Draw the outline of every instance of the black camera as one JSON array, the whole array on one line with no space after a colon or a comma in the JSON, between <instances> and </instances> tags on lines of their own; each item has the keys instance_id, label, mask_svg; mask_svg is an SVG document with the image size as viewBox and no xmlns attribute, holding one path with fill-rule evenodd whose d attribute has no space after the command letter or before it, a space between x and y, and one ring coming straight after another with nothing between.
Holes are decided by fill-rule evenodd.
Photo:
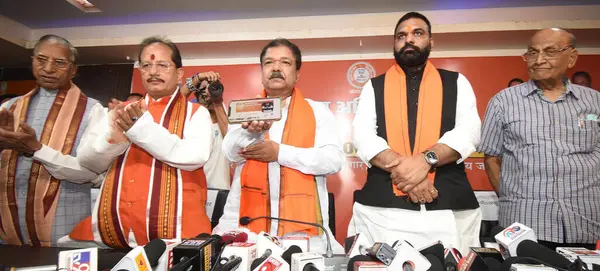
<instances>
[{"instance_id":1,"label":"black camera","mask_svg":"<svg viewBox=\"0 0 600 271\"><path fill-rule=\"evenodd\" d=\"M222 84L218 79L217 81L211 82L207 87L211 97L214 100L218 100L222 99L223 91L224 93L224 88Z\"/></svg>"}]
</instances>

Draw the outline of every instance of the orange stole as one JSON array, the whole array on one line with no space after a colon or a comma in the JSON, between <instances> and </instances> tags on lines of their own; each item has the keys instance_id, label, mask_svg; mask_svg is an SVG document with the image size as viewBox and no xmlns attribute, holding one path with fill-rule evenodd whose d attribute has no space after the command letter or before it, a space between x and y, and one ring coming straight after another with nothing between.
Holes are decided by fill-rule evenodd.
<instances>
[{"instance_id":1,"label":"orange stole","mask_svg":"<svg viewBox=\"0 0 600 271\"><path fill-rule=\"evenodd\" d=\"M443 97L443 86L439 73L433 64L428 61L425 68L421 84L419 90L417 117L415 135L414 147L411 151L408 128L406 77L404 71L396 64L386 71L384 86L384 104L386 123L387 139L388 143L392 150L404 156L408 156L417 155L436 144L440 137ZM400 196L407 195L392 184L395 195ZM429 173L427 177L432 183L435 178L435 173Z\"/></svg>"},{"instance_id":2,"label":"orange stole","mask_svg":"<svg viewBox=\"0 0 600 271\"><path fill-rule=\"evenodd\" d=\"M97 229L103 243L114 248L128 247L128 236L130 228L138 244L143 245L156 238L186 238L193 237L203 232L211 232L210 222L205 212L206 192L206 179L202 168L194 171L179 170L153 158L150 154L133 143L124 154L120 156L109 170L103 185L97 208L97 213L93 214L97 224ZM155 122L160 124L178 137L182 138L186 119L190 118L198 109L199 105L189 103L178 91L174 96L149 103L148 110L153 117ZM87 218L78 225L70 235L74 240L94 240L91 218ZM192 106L191 114L188 114L188 106Z\"/></svg>"},{"instance_id":3,"label":"orange stole","mask_svg":"<svg viewBox=\"0 0 600 271\"><path fill-rule=\"evenodd\" d=\"M51 234L60 191L60 181L50 175L40 162L33 161L30 172L25 212L29 241L34 246L51 246ZM51 107L40 137L41 143L66 155L71 154L87 104L87 98L76 85L71 83L71 88L67 90L59 90ZM2 155L0 177L0 237L5 243L13 245L23 245L24 242L19 223L15 181L18 156L18 152L11 150L3 150ZM10 109L14 114L16 130L20 122L26 122L28 109L31 99L40 90L36 88L17 100Z\"/></svg>"},{"instance_id":4,"label":"orange stole","mask_svg":"<svg viewBox=\"0 0 600 271\"><path fill-rule=\"evenodd\" d=\"M308 175L294 169L280 166L280 183L281 189L279 207L279 217L283 218L322 224L322 218L315 177L312 175ZM254 160L247 160L241 172L240 217L247 216L251 217L270 216L270 201L268 171L268 163L261 162ZM294 88L292 95L281 143L302 148L309 148L314 147L316 128L316 122L313 110L298 88ZM314 227L279 221L278 236L293 232L304 232L310 235L319 235L323 232L314 228ZM252 231L257 233L261 231L270 232L270 220L261 219L254 221L247 226ZM263 92L263 97L267 95Z\"/></svg>"}]
</instances>

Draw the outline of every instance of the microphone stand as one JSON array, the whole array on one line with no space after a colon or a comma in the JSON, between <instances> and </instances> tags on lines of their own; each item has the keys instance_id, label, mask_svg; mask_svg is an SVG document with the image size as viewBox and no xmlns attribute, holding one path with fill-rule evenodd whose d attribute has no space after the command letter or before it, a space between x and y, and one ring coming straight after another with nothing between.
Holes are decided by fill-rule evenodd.
<instances>
[{"instance_id":1,"label":"microphone stand","mask_svg":"<svg viewBox=\"0 0 600 271\"><path fill-rule=\"evenodd\" d=\"M253 221L259 219L272 219L287 222L302 224L313 226L322 229L326 237L326 252L324 256L327 258L332 258L334 254L333 253L329 234L323 225L320 224L301 221L292 220L288 219L280 218L265 216L262 216L253 218L248 217L244 217L240 218L240 224L245 226L249 224Z\"/></svg>"}]
</instances>

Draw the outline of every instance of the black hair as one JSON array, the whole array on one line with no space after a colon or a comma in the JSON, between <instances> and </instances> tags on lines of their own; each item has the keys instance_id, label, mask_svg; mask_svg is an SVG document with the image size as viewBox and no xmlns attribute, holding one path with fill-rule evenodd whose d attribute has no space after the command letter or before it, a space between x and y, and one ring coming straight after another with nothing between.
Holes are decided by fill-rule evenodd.
<instances>
[{"instance_id":1,"label":"black hair","mask_svg":"<svg viewBox=\"0 0 600 271\"><path fill-rule=\"evenodd\" d=\"M292 52L295 58L296 70L300 70L302 63L302 59L301 52L298 46L287 39L283 38L278 38L274 40L273 40L266 45L262 50L260 56L260 62L262 66L263 64L263 59L265 55L267 50L270 48L284 46L290 49Z\"/></svg>"},{"instance_id":2,"label":"black hair","mask_svg":"<svg viewBox=\"0 0 600 271\"><path fill-rule=\"evenodd\" d=\"M571 78L572 78L572 81L574 81L573 79L576 77L583 77L587 79L590 83L592 82L591 77L589 73L584 71L578 71L573 74Z\"/></svg>"},{"instance_id":3,"label":"black hair","mask_svg":"<svg viewBox=\"0 0 600 271\"><path fill-rule=\"evenodd\" d=\"M519 78L514 78L510 80L508 84L508 87L510 87L513 82L525 83L523 82L525 81Z\"/></svg>"},{"instance_id":4,"label":"black hair","mask_svg":"<svg viewBox=\"0 0 600 271\"><path fill-rule=\"evenodd\" d=\"M398 28L399 25L403 22L407 20L412 19L414 18L423 20L427 25L428 27L428 32L430 37L432 34L432 29L430 21L423 15L421 13L415 12L409 12L400 18L394 29L394 37L396 36L396 32Z\"/></svg>"},{"instance_id":5,"label":"black hair","mask_svg":"<svg viewBox=\"0 0 600 271\"><path fill-rule=\"evenodd\" d=\"M171 60L175 63L176 68L181 68L182 66L182 60L180 52L177 46L171 41L170 40L163 37L156 36L152 36L145 39L141 42L138 56L138 60L141 61L141 55L143 51L146 47L155 43L159 43L164 45L170 48L172 52L171 56Z\"/></svg>"}]
</instances>

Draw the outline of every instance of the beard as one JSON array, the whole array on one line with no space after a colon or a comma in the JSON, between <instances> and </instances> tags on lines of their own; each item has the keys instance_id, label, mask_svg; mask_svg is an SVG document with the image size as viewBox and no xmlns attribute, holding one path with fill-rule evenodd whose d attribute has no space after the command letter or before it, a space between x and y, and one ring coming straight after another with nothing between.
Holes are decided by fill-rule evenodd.
<instances>
[{"instance_id":1,"label":"beard","mask_svg":"<svg viewBox=\"0 0 600 271\"><path fill-rule=\"evenodd\" d=\"M421 49L416 46L409 44L407 44L398 51L394 51L394 57L397 64L401 66L410 67L416 67L425 64L430 54L431 50L431 45L429 44L425 47ZM406 52L408 48L413 49L413 51Z\"/></svg>"}]
</instances>

